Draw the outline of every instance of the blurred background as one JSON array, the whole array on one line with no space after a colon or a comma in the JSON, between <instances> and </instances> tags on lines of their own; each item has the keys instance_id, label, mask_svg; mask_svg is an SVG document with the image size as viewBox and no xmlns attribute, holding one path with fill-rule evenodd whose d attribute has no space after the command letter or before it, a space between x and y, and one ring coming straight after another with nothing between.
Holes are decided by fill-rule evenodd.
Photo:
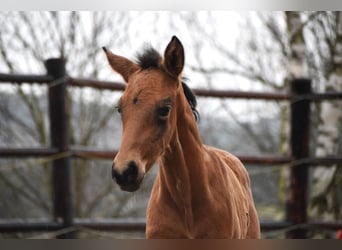
<instances>
[{"instance_id":1,"label":"blurred background","mask_svg":"<svg viewBox=\"0 0 342 250\"><path fill-rule=\"evenodd\" d=\"M121 78L110 69L101 47L105 46L115 53L134 59L137 53L149 43L162 54L172 36L176 35L184 45L186 57L184 73L191 88L204 89L288 93L290 79L303 77L311 79L313 92L342 92L342 12L240 12L227 11L173 12L125 11L103 12L12 12L0 12L0 74L46 74L44 61L50 58L65 58L68 76L122 82ZM223 99L198 97L198 106L201 118L198 124L204 143L227 150L236 155L255 156L275 155L287 157L291 154L289 147L289 102L239 99ZM140 190L133 194L121 191L111 180L111 160L73 158L71 162L72 168L72 180L73 212L75 218L87 218L104 221L115 218L143 221L149 195L158 166L145 179ZM1 157L0 162L0 220L15 219L22 222L31 220L52 219L53 210L51 176L51 158L11 158ZM0 87L0 148L20 148L49 147L51 143L49 127L47 85L37 84L16 84L1 82ZM70 144L74 145L114 151L119 148L121 136L121 120L114 108L121 93L90 88L67 87L70 100ZM246 164L251 178L254 197L261 221L285 221L286 192L288 185L288 164L282 164L262 166ZM310 168L308 208L308 221L341 222L342 190L341 168L335 165ZM342 155L342 103L340 99L321 102L311 104L310 156ZM78 227L77 238L144 238L144 232L112 232ZM0 233L0 238L54 238L57 234L38 232ZM336 229L311 231L310 238L335 238ZM285 238L286 229L263 232L263 238Z\"/></svg>"}]
</instances>

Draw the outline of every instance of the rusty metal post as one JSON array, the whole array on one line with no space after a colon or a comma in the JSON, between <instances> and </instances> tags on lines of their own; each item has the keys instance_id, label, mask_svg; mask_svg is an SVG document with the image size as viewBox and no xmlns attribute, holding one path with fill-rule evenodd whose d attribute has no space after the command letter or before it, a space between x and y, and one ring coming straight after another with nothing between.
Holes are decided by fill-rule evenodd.
<instances>
[{"instance_id":1,"label":"rusty metal post","mask_svg":"<svg viewBox=\"0 0 342 250\"><path fill-rule=\"evenodd\" d=\"M69 103L66 90L67 86L65 64L65 60L60 58L46 60L45 64L48 75L52 76L54 80L50 84L48 90L49 113L50 123L50 130L51 146L57 149L59 153L68 152L69 148L69 115L70 117ZM52 162L52 186L53 208L54 220L57 222L61 222L65 228L71 227L73 224L73 217L72 194L71 180L70 157L65 155L64 157L57 159ZM72 238L74 234L68 233L57 237L61 238Z\"/></svg>"},{"instance_id":2,"label":"rusty metal post","mask_svg":"<svg viewBox=\"0 0 342 250\"><path fill-rule=\"evenodd\" d=\"M287 238L307 238L307 230L300 227L301 224L305 224L307 221L308 186L309 165L307 163L299 164L295 164L295 162L301 159L309 157L310 131L310 100L301 97L311 93L311 81L308 79L293 79L290 84L292 97L291 102L291 126L290 139L292 155L294 163L290 167L290 177L289 188L286 207L286 218L288 222L299 227L285 233Z\"/></svg>"}]
</instances>

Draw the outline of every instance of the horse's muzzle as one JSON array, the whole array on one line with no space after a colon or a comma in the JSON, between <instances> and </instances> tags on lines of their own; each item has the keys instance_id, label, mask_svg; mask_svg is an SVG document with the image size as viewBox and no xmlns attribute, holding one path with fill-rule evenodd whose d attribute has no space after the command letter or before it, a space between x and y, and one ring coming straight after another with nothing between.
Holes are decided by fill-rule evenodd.
<instances>
[{"instance_id":1,"label":"horse's muzzle","mask_svg":"<svg viewBox=\"0 0 342 250\"><path fill-rule=\"evenodd\" d=\"M139 189L142 179L143 178L139 178L139 171L138 166L135 161L130 161L127 165L125 169L120 173L116 170L115 165L113 162L112 171L112 177L120 187L123 191L133 192Z\"/></svg>"}]
</instances>

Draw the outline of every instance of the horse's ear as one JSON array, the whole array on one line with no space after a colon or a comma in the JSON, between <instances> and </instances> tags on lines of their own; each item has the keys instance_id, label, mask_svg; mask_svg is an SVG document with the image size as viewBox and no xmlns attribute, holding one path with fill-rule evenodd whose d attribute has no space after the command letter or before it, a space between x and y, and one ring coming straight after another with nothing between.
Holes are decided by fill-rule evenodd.
<instances>
[{"instance_id":1,"label":"horse's ear","mask_svg":"<svg viewBox=\"0 0 342 250\"><path fill-rule=\"evenodd\" d=\"M130 76L139 69L139 66L135 63L124 57L113 54L113 53L104 47L102 47L107 57L109 63L113 70L120 74L124 79L127 83Z\"/></svg>"},{"instance_id":2,"label":"horse's ear","mask_svg":"<svg viewBox=\"0 0 342 250\"><path fill-rule=\"evenodd\" d=\"M173 36L171 40L167 46L164 53L164 64L166 69L172 76L177 77L180 75L183 69L184 65L184 50L183 46L179 40L176 36Z\"/></svg>"}]
</instances>

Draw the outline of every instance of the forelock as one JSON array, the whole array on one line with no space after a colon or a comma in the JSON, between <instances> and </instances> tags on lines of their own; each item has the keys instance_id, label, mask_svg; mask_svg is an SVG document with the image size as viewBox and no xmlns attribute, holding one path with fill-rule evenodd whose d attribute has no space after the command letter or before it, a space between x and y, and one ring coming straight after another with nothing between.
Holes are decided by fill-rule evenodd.
<instances>
[{"instance_id":1,"label":"forelock","mask_svg":"<svg viewBox=\"0 0 342 250\"><path fill-rule=\"evenodd\" d=\"M143 69L154 68L158 68L160 65L162 58L161 56L154 48L150 46L146 46L142 52L137 54L137 62L139 66Z\"/></svg>"}]
</instances>

